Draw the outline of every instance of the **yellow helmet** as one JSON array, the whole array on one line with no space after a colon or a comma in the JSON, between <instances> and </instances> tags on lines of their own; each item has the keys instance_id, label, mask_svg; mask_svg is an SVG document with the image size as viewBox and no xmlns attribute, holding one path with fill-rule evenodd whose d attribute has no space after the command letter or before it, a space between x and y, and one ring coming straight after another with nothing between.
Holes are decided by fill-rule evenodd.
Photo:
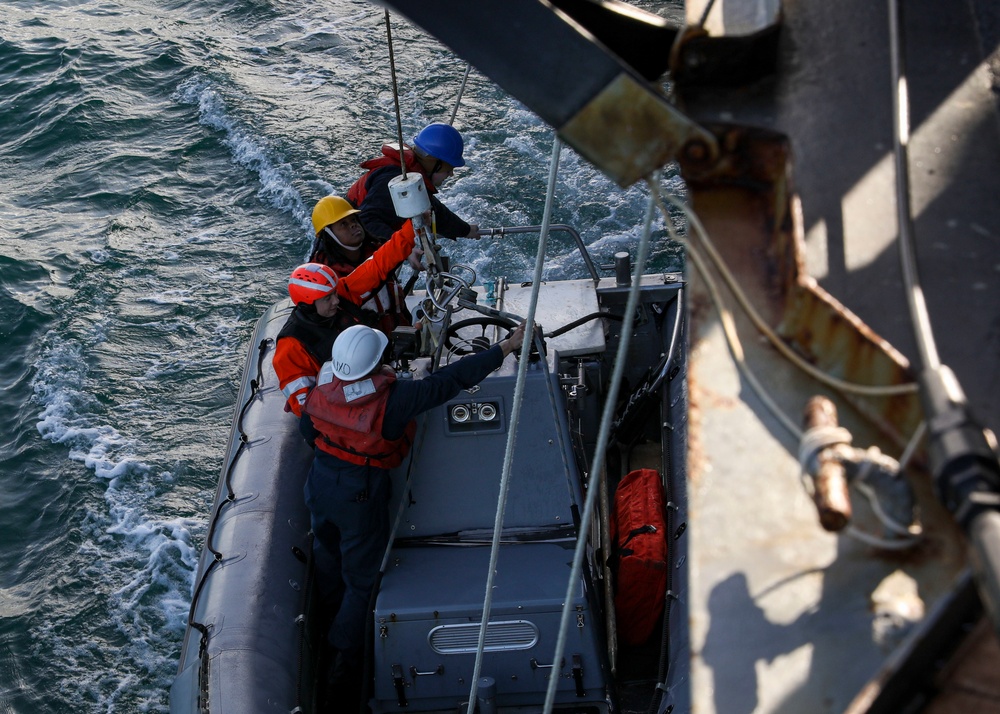
<instances>
[{"instance_id":1,"label":"yellow helmet","mask_svg":"<svg viewBox=\"0 0 1000 714\"><path fill-rule=\"evenodd\" d=\"M313 210L312 221L316 233L322 231L325 227L333 224L351 215L357 214L361 211L356 209L345 199L338 196L329 195L319 200Z\"/></svg>"}]
</instances>

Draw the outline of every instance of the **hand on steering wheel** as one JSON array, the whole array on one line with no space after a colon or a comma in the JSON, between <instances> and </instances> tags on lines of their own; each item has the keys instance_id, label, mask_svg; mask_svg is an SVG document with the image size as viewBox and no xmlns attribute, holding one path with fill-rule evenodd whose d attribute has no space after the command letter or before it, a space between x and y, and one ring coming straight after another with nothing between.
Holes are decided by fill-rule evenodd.
<instances>
[{"instance_id":1,"label":"hand on steering wheel","mask_svg":"<svg viewBox=\"0 0 1000 714\"><path fill-rule=\"evenodd\" d=\"M487 350L494 344L510 336L519 323L511 319L491 316L481 316L455 322L450 325L444 334L444 345L451 354L462 356ZM498 334L502 329L504 334Z\"/></svg>"}]
</instances>

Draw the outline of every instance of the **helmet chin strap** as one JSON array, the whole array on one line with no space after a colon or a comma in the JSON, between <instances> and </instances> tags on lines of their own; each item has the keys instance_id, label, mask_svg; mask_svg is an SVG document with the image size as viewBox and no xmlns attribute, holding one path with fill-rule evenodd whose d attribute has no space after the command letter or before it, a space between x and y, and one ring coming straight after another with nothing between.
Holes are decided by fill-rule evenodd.
<instances>
[{"instance_id":1,"label":"helmet chin strap","mask_svg":"<svg viewBox=\"0 0 1000 714\"><path fill-rule=\"evenodd\" d=\"M332 230L329 226L325 226L323 230L333 241L346 250L351 251L356 251L360 249L361 244L354 246L348 246L341 242L341 241Z\"/></svg>"}]
</instances>

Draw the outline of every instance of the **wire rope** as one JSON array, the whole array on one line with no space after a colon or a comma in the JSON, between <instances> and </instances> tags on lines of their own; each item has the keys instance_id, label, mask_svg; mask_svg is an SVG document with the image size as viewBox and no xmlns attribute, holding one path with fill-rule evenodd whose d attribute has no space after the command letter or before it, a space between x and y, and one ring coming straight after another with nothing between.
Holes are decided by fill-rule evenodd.
<instances>
[{"instance_id":1,"label":"wire rope","mask_svg":"<svg viewBox=\"0 0 1000 714\"><path fill-rule=\"evenodd\" d=\"M901 11L898 0L889 0L890 49L891 67L893 83L893 119L894 159L896 178L896 197L898 236L902 275L915 335L921 370L938 370L941 365L932 330L928 311L918 274L910 197L910 188L908 167L909 119L908 91L904 56L903 35L901 31Z\"/></svg>"},{"instance_id":2,"label":"wire rope","mask_svg":"<svg viewBox=\"0 0 1000 714\"><path fill-rule=\"evenodd\" d=\"M389 11L386 8L384 16L385 21L390 64L390 71L393 93L397 133L400 161L403 179L406 179L406 169L400 107L393 48Z\"/></svg>"},{"instance_id":3,"label":"wire rope","mask_svg":"<svg viewBox=\"0 0 1000 714\"><path fill-rule=\"evenodd\" d=\"M468 714L474 714L483 654L492 601L493 587L508 491L513 452L523 399L524 387L534 331L534 321L542 275L561 147L561 140L555 135L553 145L547 191L539 242L534 269L531 296L525 324L526 338L522 345L515 386L509 432L504 457L497 511L495 521L480 629L468 704Z\"/></svg>"},{"instance_id":4,"label":"wire rope","mask_svg":"<svg viewBox=\"0 0 1000 714\"><path fill-rule=\"evenodd\" d=\"M462 100L471 69L471 65L467 64L459 91L455 106L450 116L448 123L449 125L453 125Z\"/></svg>"},{"instance_id":5,"label":"wire rope","mask_svg":"<svg viewBox=\"0 0 1000 714\"><path fill-rule=\"evenodd\" d=\"M580 518L580 528L560 620L559 631L552 663L553 671L548 684L543 712L550 714L554 705L556 689L559 679L558 675L565 650L569 620L573 604L574 591L581 578L582 566L587 545L589 528L593 518L598 493L602 489L605 471L603 466L615 413L616 405L626 363L639 296L639 290L649 250L652 221L655 207L651 196L647 209L637 253L635 271L628 296L614 368L604 406L592 463L592 471L583 514Z\"/></svg>"}]
</instances>

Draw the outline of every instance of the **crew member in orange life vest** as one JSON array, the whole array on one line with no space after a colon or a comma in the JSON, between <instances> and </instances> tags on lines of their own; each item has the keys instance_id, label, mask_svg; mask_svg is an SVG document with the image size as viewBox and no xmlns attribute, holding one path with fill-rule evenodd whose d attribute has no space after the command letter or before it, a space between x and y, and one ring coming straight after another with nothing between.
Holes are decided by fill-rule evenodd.
<instances>
[{"instance_id":1,"label":"crew member in orange life vest","mask_svg":"<svg viewBox=\"0 0 1000 714\"><path fill-rule=\"evenodd\" d=\"M388 275L406 258L419 264L420 250L415 247L412 226L408 220L388 243L379 248L374 254L346 276L338 277L331 267L316 263L306 263L293 270L289 280L289 295L296 305L277 337L272 363L286 399L286 408L299 416L309 390L314 386L322 363L329 358L334 341L341 331L353 325L368 324L381 327L383 321L377 313L362 307L371 291L383 283Z\"/></svg>"},{"instance_id":2,"label":"crew member in orange life vest","mask_svg":"<svg viewBox=\"0 0 1000 714\"><path fill-rule=\"evenodd\" d=\"M345 277L366 260L385 242L366 231L359 221L359 211L343 198L331 195L319 200L313 210L312 219L316 237L310 261L329 265L339 277ZM379 314L379 322L377 327L390 336L394 327L410 325L410 314L406 307L403 289L397 282L394 268L382 276L381 283L366 288L361 307ZM410 259L411 264L418 270L422 269L417 259ZM394 231L402 228L403 221ZM327 352L323 361L329 358Z\"/></svg>"},{"instance_id":3,"label":"crew member in orange life vest","mask_svg":"<svg viewBox=\"0 0 1000 714\"><path fill-rule=\"evenodd\" d=\"M390 534L388 510L389 484L388 470L400 464L411 446L417 415L452 399L461 390L473 387L501 365L507 355L521 347L525 335L522 324L505 339L484 352L467 356L420 379L396 380L394 370L381 364L387 341L384 334L363 326L348 327L335 341L330 362L324 364L316 387L308 394L299 426L303 435L316 451L304 490L316 539L313 546L326 552L316 562L330 562L340 573L322 573L325 578L342 579L345 594L327 638L337 654L330 675L330 700L345 701L356 695L364 646L364 631L370 596Z\"/></svg>"},{"instance_id":4,"label":"crew member in orange life vest","mask_svg":"<svg viewBox=\"0 0 1000 714\"><path fill-rule=\"evenodd\" d=\"M453 174L454 169L466 165L463 156L464 144L461 134L449 124L433 123L424 128L413 138L412 147L404 147L403 153L407 172L417 172L423 177L434 215L438 234L453 239L461 237L479 238L478 225L467 223L442 204L434 195L445 180ZM397 216L388 187L389 181L402 174L398 145L385 143L382 148L382 156L363 162L360 166L368 171L348 189L347 199L361 210L360 220L368 231L378 237L385 239L401 226L403 219Z\"/></svg>"}]
</instances>

